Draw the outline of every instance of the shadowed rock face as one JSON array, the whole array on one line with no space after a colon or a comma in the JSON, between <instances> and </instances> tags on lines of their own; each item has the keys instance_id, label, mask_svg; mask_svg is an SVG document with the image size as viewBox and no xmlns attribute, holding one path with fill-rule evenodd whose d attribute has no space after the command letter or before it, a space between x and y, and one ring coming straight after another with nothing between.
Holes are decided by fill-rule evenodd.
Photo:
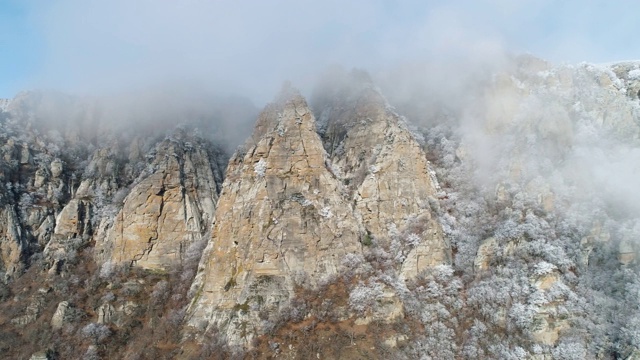
<instances>
[{"instance_id":1,"label":"shadowed rock face","mask_svg":"<svg viewBox=\"0 0 640 360\"><path fill-rule=\"evenodd\" d=\"M417 234L421 240L407 257L402 268L402 276L412 277L425 268L450 262L449 246L445 242L442 230L429 205L429 199L435 199L438 186L425 154L402 118L393 111L379 92L372 85L365 83L358 87L338 92L325 106L322 112L325 130L324 134L325 146L331 154L331 159L335 169L351 189L350 194L368 232L383 243L390 237L390 232L407 232L410 225L416 222L423 224Z\"/></svg>"},{"instance_id":2,"label":"shadowed rock face","mask_svg":"<svg viewBox=\"0 0 640 360\"><path fill-rule=\"evenodd\" d=\"M262 312L276 313L286 306L293 293L295 283L302 281L305 286L311 286L337 273L346 254L361 252L360 239L365 232L356 218L348 200L343 197L342 183L326 167L327 156L315 128L315 120L304 99L296 92L290 90L289 94L275 104L269 105L259 119L255 133L263 134L256 143L248 145L246 153L236 153L230 162L218 204L212 238L204 254L194 287L198 290L190 311L192 327L202 322L222 328L231 344L238 345L250 340L253 335L261 332L258 314Z\"/></svg>"},{"instance_id":3,"label":"shadowed rock face","mask_svg":"<svg viewBox=\"0 0 640 360\"><path fill-rule=\"evenodd\" d=\"M179 138L162 141L157 147L156 155L152 165L152 173L141 180L131 190L115 219L114 224L107 233L104 246L108 254L108 259L114 263L125 263L149 269L166 270L169 266L179 263L190 242L200 238L210 227L217 199L217 186L214 171L219 171L211 166L214 162L203 148Z\"/></svg>"},{"instance_id":4,"label":"shadowed rock face","mask_svg":"<svg viewBox=\"0 0 640 360\"><path fill-rule=\"evenodd\" d=\"M0 236L3 238L0 242L0 270L4 271L7 276L13 275L20 272L24 266L23 257L28 245L24 239L16 213L12 206L6 205L0 212Z\"/></svg>"}]
</instances>

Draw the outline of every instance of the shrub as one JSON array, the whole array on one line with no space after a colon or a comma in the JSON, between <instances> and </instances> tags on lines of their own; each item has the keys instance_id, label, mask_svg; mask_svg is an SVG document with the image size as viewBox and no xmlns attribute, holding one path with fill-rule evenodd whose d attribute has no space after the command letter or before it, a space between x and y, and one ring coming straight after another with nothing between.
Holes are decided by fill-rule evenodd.
<instances>
[{"instance_id":1,"label":"shrub","mask_svg":"<svg viewBox=\"0 0 640 360\"><path fill-rule=\"evenodd\" d=\"M94 344L99 344L105 340L111 335L111 331L108 326L103 324L91 323L81 329L81 333L83 337L90 339Z\"/></svg>"}]
</instances>

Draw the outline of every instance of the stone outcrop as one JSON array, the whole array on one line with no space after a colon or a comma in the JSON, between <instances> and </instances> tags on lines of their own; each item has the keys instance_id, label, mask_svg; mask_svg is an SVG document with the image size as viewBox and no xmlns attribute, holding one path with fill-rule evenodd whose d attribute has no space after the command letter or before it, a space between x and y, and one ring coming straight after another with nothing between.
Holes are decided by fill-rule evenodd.
<instances>
[{"instance_id":1,"label":"stone outcrop","mask_svg":"<svg viewBox=\"0 0 640 360\"><path fill-rule=\"evenodd\" d=\"M304 99L293 90L288 90L277 103L270 105L260 117L254 138L260 137L256 142L250 141L245 151L236 153L231 159L217 208L212 238L206 249L193 287L196 294L189 311L191 327L217 326L232 345L246 345L253 336L263 333L260 316L276 316L287 305L296 284L312 287L320 281L338 273L346 254L360 253L364 230L355 216L349 201L342 196L344 190L340 180L327 167L327 157L315 127L315 120Z\"/></svg>"},{"instance_id":2,"label":"stone outcrop","mask_svg":"<svg viewBox=\"0 0 640 360\"><path fill-rule=\"evenodd\" d=\"M4 272L3 278L7 280L20 273L25 266L25 261L34 249L41 249L50 239L53 232L55 208L58 204L57 198L64 190L65 185L61 178L52 179L47 168L32 161L31 157L35 153L39 160L47 157L43 153L44 149L41 143L35 142L34 144L18 141L12 135L12 131L6 128L6 124L0 122L2 133L0 139L0 271Z\"/></svg>"},{"instance_id":3,"label":"stone outcrop","mask_svg":"<svg viewBox=\"0 0 640 360\"><path fill-rule=\"evenodd\" d=\"M54 330L62 328L65 322L67 314L67 311L69 307L69 303L67 301L63 301L58 304L58 305L54 314L51 320L51 326Z\"/></svg>"},{"instance_id":4,"label":"stone outcrop","mask_svg":"<svg viewBox=\"0 0 640 360\"><path fill-rule=\"evenodd\" d=\"M276 318L293 296L296 284L309 289L339 273L346 255L362 254L365 246L381 246L388 250L392 237L405 237L406 254L397 269L400 278L410 279L426 268L451 262L450 250L431 204L436 202L438 187L425 154L402 118L393 112L379 92L368 84L343 97L338 96L326 104L322 113L321 136L316 132L315 120L304 99L294 90L286 88L275 102L267 106L258 119L253 135L244 148L231 158L217 208L212 238L205 251L192 290L195 295L189 310L189 325L194 328L218 328L231 345L247 345L252 338L263 333L265 320ZM391 321L403 314L402 303L392 288L387 288L376 311L356 320L360 324L368 324L371 320Z\"/></svg>"},{"instance_id":5,"label":"stone outcrop","mask_svg":"<svg viewBox=\"0 0 640 360\"><path fill-rule=\"evenodd\" d=\"M196 129L186 126L174 129L175 123L155 127L144 132L134 131L117 135L118 125L101 122L108 113L98 114L95 104L63 95L34 92L19 94L7 107L0 120L0 235L0 270L7 279L21 272L32 253L43 252L51 276L65 267L65 258L76 254L77 249L95 241L95 258L100 265L106 261L137 265L147 268L163 269L179 261L189 242L205 233L210 227L225 159L221 157L219 148L201 137Z\"/></svg>"},{"instance_id":6,"label":"stone outcrop","mask_svg":"<svg viewBox=\"0 0 640 360\"><path fill-rule=\"evenodd\" d=\"M156 153L147 175L143 174L124 200L122 207L116 216L110 229L106 232L103 247L106 254L105 259L116 264L125 263L145 268L164 270L173 264L179 263L190 242L200 238L210 228L217 199L217 179L221 179L215 162L200 144L187 141L178 134L176 138L165 140L156 147Z\"/></svg>"},{"instance_id":7,"label":"stone outcrop","mask_svg":"<svg viewBox=\"0 0 640 360\"><path fill-rule=\"evenodd\" d=\"M58 131L48 128L49 124L40 121L32 105L37 102L31 94L21 94L12 101L0 118L0 201L2 208L0 218L0 270L5 272L4 276L7 280L19 274L29 256L43 250L53 237L56 226L56 218L64 206L70 199L70 192L73 187L71 179L79 175L72 173L60 156L70 159L68 155L84 147L77 142L65 144L65 140ZM68 210L63 213L62 218L69 217L75 204L71 204Z\"/></svg>"},{"instance_id":8,"label":"stone outcrop","mask_svg":"<svg viewBox=\"0 0 640 360\"><path fill-rule=\"evenodd\" d=\"M76 199L72 199L62 210L59 214L56 220L56 225L53 234L66 238L70 238L88 236L91 234L91 203L87 201Z\"/></svg>"},{"instance_id":9,"label":"stone outcrop","mask_svg":"<svg viewBox=\"0 0 640 360\"><path fill-rule=\"evenodd\" d=\"M639 252L636 245L632 239L625 238L621 241L619 245L618 258L621 264L628 265L634 262L637 257Z\"/></svg>"},{"instance_id":10,"label":"stone outcrop","mask_svg":"<svg viewBox=\"0 0 640 360\"><path fill-rule=\"evenodd\" d=\"M43 230L38 229L38 233L45 231L50 233L49 240L44 247L43 254L48 260L50 266L48 271L49 275L54 275L58 273L70 254L75 254L76 250L89 241L93 235L92 222L92 212L94 207L91 201L87 200L81 200L76 198L70 200L68 204L61 210L55 219L51 214L40 227L45 229Z\"/></svg>"},{"instance_id":11,"label":"stone outcrop","mask_svg":"<svg viewBox=\"0 0 640 360\"><path fill-rule=\"evenodd\" d=\"M21 271L24 266L22 259L28 246L22 234L22 230L13 206L7 205L0 212L0 270L4 271L5 276L11 276Z\"/></svg>"},{"instance_id":12,"label":"stone outcrop","mask_svg":"<svg viewBox=\"0 0 640 360\"><path fill-rule=\"evenodd\" d=\"M403 119L392 110L378 90L366 81L350 89L340 91L326 104L321 116L323 120L325 145L330 153L334 170L351 189L351 196L368 232L382 244L387 243L392 231L408 232L418 236L420 240L411 250L405 260L401 270L403 277L413 277L426 268L451 262L450 248L446 242L440 225L429 203L430 198L434 203L438 190L437 182L423 150Z\"/></svg>"},{"instance_id":13,"label":"stone outcrop","mask_svg":"<svg viewBox=\"0 0 640 360\"><path fill-rule=\"evenodd\" d=\"M44 351L40 351L33 354L29 359L30 360L50 360L55 359L54 354L53 356L52 351L48 350Z\"/></svg>"},{"instance_id":14,"label":"stone outcrop","mask_svg":"<svg viewBox=\"0 0 640 360\"><path fill-rule=\"evenodd\" d=\"M560 310L564 303L561 299L551 302L547 301L535 307L534 326L532 330L533 338L539 343L551 346L555 345L562 331L566 330L570 328L570 323L567 319L567 314L562 314ZM545 295L555 287L566 287L557 271L552 271L547 273L535 276L532 279L533 285L536 290Z\"/></svg>"},{"instance_id":15,"label":"stone outcrop","mask_svg":"<svg viewBox=\"0 0 640 360\"><path fill-rule=\"evenodd\" d=\"M482 241L478 249L476 256L474 260L474 268L476 272L481 272L489 269L492 259L500 254L501 254L498 241L492 237Z\"/></svg>"},{"instance_id":16,"label":"stone outcrop","mask_svg":"<svg viewBox=\"0 0 640 360\"><path fill-rule=\"evenodd\" d=\"M97 310L97 321L95 321L99 324L107 324L111 323L114 319L115 314L115 310L114 306L109 303L104 303L104 304L100 306Z\"/></svg>"},{"instance_id":17,"label":"stone outcrop","mask_svg":"<svg viewBox=\"0 0 640 360\"><path fill-rule=\"evenodd\" d=\"M118 171L120 167L119 163L123 163L125 161L119 150L119 144L114 141L108 146L98 149L92 154L89 162L83 172L83 179L73 193L74 197L84 200L90 200L97 203L102 202L107 198L115 195L123 179L118 179L123 175Z\"/></svg>"},{"instance_id":18,"label":"stone outcrop","mask_svg":"<svg viewBox=\"0 0 640 360\"><path fill-rule=\"evenodd\" d=\"M24 326L31 323L35 322L40 315L45 305L46 301L46 295L52 290L48 288L39 288L36 293L31 296L30 301L25 310L23 315L15 318L11 319L11 323L20 326Z\"/></svg>"}]
</instances>

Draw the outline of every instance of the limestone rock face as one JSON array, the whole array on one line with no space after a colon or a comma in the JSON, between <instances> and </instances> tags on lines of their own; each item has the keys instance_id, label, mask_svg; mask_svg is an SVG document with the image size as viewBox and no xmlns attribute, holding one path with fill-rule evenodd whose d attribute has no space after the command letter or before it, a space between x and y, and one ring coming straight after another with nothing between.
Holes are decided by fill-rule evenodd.
<instances>
[{"instance_id":1,"label":"limestone rock face","mask_svg":"<svg viewBox=\"0 0 640 360\"><path fill-rule=\"evenodd\" d=\"M60 329L64 325L65 319L69 305L68 301L63 301L58 304L58 305L54 314L51 320L51 325L53 329Z\"/></svg>"},{"instance_id":2,"label":"limestone rock face","mask_svg":"<svg viewBox=\"0 0 640 360\"><path fill-rule=\"evenodd\" d=\"M554 345L557 341L561 332L570 328L570 324L565 317L564 319L560 310L564 301L555 301L541 304L535 310L534 320L535 328L532 329L533 337L537 342L547 345ZM536 276L532 279L534 287L541 293L546 294L550 292L554 287L567 287L560 278L558 273L554 271L546 274Z\"/></svg>"},{"instance_id":3,"label":"limestone rock face","mask_svg":"<svg viewBox=\"0 0 640 360\"><path fill-rule=\"evenodd\" d=\"M1 277L7 280L18 274L25 267L24 260L35 251L41 250L50 240L55 226L55 214L60 208L60 200L64 199L68 188L64 177L52 178L49 168L50 161L56 161L47 151L44 141L37 137L36 133L20 127L13 122L10 127L8 122L0 122L1 134L0 141L0 272L5 273ZM16 134L23 136L21 141L17 141Z\"/></svg>"},{"instance_id":4,"label":"limestone rock face","mask_svg":"<svg viewBox=\"0 0 640 360\"><path fill-rule=\"evenodd\" d=\"M132 188L121 209L116 216L113 225L107 232L103 246L106 254L105 258L114 263L124 263L151 269L164 269L180 261L182 255L191 241L198 239L210 228L217 199L217 185L215 172L219 171L205 149L178 138L165 140L157 146L155 158L147 175L143 174L140 181Z\"/></svg>"},{"instance_id":5,"label":"limestone rock face","mask_svg":"<svg viewBox=\"0 0 640 360\"><path fill-rule=\"evenodd\" d=\"M28 245L23 236L20 224L16 212L12 206L7 205L0 212L0 269L3 270L6 276L10 276L19 271L24 267L22 260L24 253L27 249Z\"/></svg>"},{"instance_id":6,"label":"limestone rock face","mask_svg":"<svg viewBox=\"0 0 640 360\"><path fill-rule=\"evenodd\" d=\"M119 152L119 144L113 140L110 144L93 152L89 162L83 172L83 178L73 194L76 198L87 200L92 200L95 202L103 202L104 198L113 196L119 187L119 181L118 165L121 161Z\"/></svg>"},{"instance_id":7,"label":"limestone rock face","mask_svg":"<svg viewBox=\"0 0 640 360\"><path fill-rule=\"evenodd\" d=\"M112 322L114 318L115 313L115 309L112 305L108 303L104 303L103 305L98 308L97 313L98 317L96 322L100 324L107 324Z\"/></svg>"},{"instance_id":8,"label":"limestone rock face","mask_svg":"<svg viewBox=\"0 0 640 360\"><path fill-rule=\"evenodd\" d=\"M56 220L56 225L53 234L68 238L85 235L89 235L91 232L90 214L91 204L85 201L77 199L72 199L61 211Z\"/></svg>"},{"instance_id":9,"label":"limestone rock face","mask_svg":"<svg viewBox=\"0 0 640 360\"><path fill-rule=\"evenodd\" d=\"M633 241L629 239L625 239L620 242L619 247L618 260L619 258L620 263L624 265L628 265L634 261L637 257L638 251L635 247Z\"/></svg>"},{"instance_id":10,"label":"limestone rock face","mask_svg":"<svg viewBox=\"0 0 640 360\"><path fill-rule=\"evenodd\" d=\"M500 253L498 241L494 238L490 238L483 240L479 247L476 256L474 260L474 267L477 272L481 272L489 269L491 261L494 257Z\"/></svg>"},{"instance_id":11,"label":"limestone rock face","mask_svg":"<svg viewBox=\"0 0 640 360\"><path fill-rule=\"evenodd\" d=\"M94 208L91 201L74 198L69 201L62 209L56 218L51 215L45 220L36 233L51 233L50 239L44 247L43 253L49 260L50 267L48 272L51 275L58 273L60 266L68 255L74 253L79 246L89 241L93 233L92 224L92 213Z\"/></svg>"},{"instance_id":12,"label":"limestone rock face","mask_svg":"<svg viewBox=\"0 0 640 360\"><path fill-rule=\"evenodd\" d=\"M196 296L189 310L190 316L189 325L194 327L214 325L219 328L232 345L245 345L253 336L262 332L260 314L275 315L286 305L292 296L296 282L309 287L338 272L345 255L362 251L360 241L365 232L357 220L348 200L341 195L343 191L341 182L326 166L327 157L315 127L315 120L304 99L293 90L277 103L270 105L260 117L254 136L262 134L258 141L249 143L245 152L236 153L231 159L217 208L212 238L204 253L193 288Z\"/></svg>"},{"instance_id":13,"label":"limestone rock face","mask_svg":"<svg viewBox=\"0 0 640 360\"><path fill-rule=\"evenodd\" d=\"M508 149L504 148L499 149L510 154L510 161L498 166L508 168L509 181L531 181L531 174L539 170L527 169L528 156L547 157L554 162L570 155L574 148L590 140L585 134L594 131L610 137L617 142L637 142L640 137L640 126L637 121L638 115L638 92L640 88L640 79L637 75L637 63L622 63L611 65L552 66L541 60L530 57L523 57L515 60L515 69L494 75L492 83L483 91L481 105L482 130L491 141L506 143L505 134L514 137ZM546 198L544 208L553 207L551 199ZM540 147L532 152L532 144Z\"/></svg>"},{"instance_id":14,"label":"limestone rock face","mask_svg":"<svg viewBox=\"0 0 640 360\"><path fill-rule=\"evenodd\" d=\"M368 232L381 243L388 242L389 233L396 230L404 233L411 224L422 224L410 230L421 239L408 255L402 267L403 276L412 277L428 267L451 262L450 248L445 242L441 227L429 205L429 198L434 199L438 191L437 182L422 148L401 117L392 110L378 91L368 84L364 84L348 96L341 92L324 110L322 116L326 122L325 143L330 152L334 169L351 188L351 196Z\"/></svg>"},{"instance_id":15,"label":"limestone rock face","mask_svg":"<svg viewBox=\"0 0 640 360\"><path fill-rule=\"evenodd\" d=\"M55 159L55 160L51 162L50 168L51 174L53 178L58 178L62 175L63 171L63 166L62 162L58 159Z\"/></svg>"}]
</instances>

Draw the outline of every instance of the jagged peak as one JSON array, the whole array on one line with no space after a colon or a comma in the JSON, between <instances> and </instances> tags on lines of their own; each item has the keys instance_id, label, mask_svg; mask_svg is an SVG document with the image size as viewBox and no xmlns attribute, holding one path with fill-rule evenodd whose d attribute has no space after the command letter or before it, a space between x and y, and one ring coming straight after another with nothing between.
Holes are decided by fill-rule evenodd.
<instances>
[{"instance_id":1,"label":"jagged peak","mask_svg":"<svg viewBox=\"0 0 640 360\"><path fill-rule=\"evenodd\" d=\"M351 79L340 84L334 89L330 89L322 94L315 92L314 111L319 115L318 126L319 131L322 135L327 131L333 132L337 129L341 132L359 124L381 121L398 123L401 119L378 87L374 85L367 73L353 72L347 77Z\"/></svg>"},{"instance_id":2,"label":"jagged peak","mask_svg":"<svg viewBox=\"0 0 640 360\"><path fill-rule=\"evenodd\" d=\"M392 108L380 89L374 82L369 73L363 70L357 69L353 69L348 72L341 68L335 68L330 70L314 90L312 97L312 105L315 112L321 114L327 111L330 112L341 111L351 108L359 108L363 107L376 108L381 111Z\"/></svg>"},{"instance_id":3,"label":"jagged peak","mask_svg":"<svg viewBox=\"0 0 640 360\"><path fill-rule=\"evenodd\" d=\"M272 103L267 104L259 115L252 135L249 140L250 144L255 144L267 133L277 128L282 120L289 120L315 123L313 116L302 116L311 112L306 100L296 88L292 86L290 82L285 82L281 90ZM289 116L285 115L290 112Z\"/></svg>"}]
</instances>

